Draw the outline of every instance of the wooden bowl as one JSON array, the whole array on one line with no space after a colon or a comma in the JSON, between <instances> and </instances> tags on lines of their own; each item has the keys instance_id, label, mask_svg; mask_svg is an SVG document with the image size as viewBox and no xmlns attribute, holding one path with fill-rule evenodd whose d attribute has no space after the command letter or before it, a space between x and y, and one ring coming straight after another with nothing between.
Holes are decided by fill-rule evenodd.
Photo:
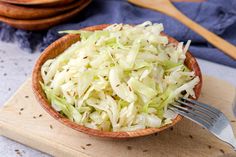
<instances>
[{"instance_id":1,"label":"wooden bowl","mask_svg":"<svg viewBox=\"0 0 236 157\"><path fill-rule=\"evenodd\" d=\"M59 39L53 43L47 48L46 48L37 61L34 68L32 76L32 87L37 100L46 111L57 120L69 127L78 131L91 135L100 137L115 138L130 138L148 135L159 132L173 126L183 118L179 114L173 121L173 123L164 126L159 128L151 128L134 131L128 132L110 132L97 130L86 127L75 123L71 121L67 118L63 116L52 108L50 103L49 103L39 82L42 81L41 72L41 66L49 59L54 58L63 52L71 45L79 40L80 40L80 35L70 34ZM200 82L195 86L194 91L195 89L196 98L198 98L200 94L202 83L202 78L200 69L196 60L188 51L186 57L185 64L189 69L193 70L200 79ZM84 30L94 31L95 30L100 30L106 28L109 24L103 24L105 25L100 25L84 28ZM178 43L174 38L168 37L170 42L176 44Z\"/></svg>"},{"instance_id":2,"label":"wooden bowl","mask_svg":"<svg viewBox=\"0 0 236 157\"><path fill-rule=\"evenodd\" d=\"M6 23L11 26L19 29L35 31L38 30L44 30L59 24L69 20L77 15L81 11L91 3L91 0L81 0L81 2L80 6L62 14L52 17L42 19L32 20L22 20L10 18L0 16L0 21Z\"/></svg>"},{"instance_id":3,"label":"wooden bowl","mask_svg":"<svg viewBox=\"0 0 236 157\"><path fill-rule=\"evenodd\" d=\"M0 0L1 1L10 3L14 4L27 5L61 5L70 3L74 0Z\"/></svg>"},{"instance_id":4,"label":"wooden bowl","mask_svg":"<svg viewBox=\"0 0 236 157\"><path fill-rule=\"evenodd\" d=\"M0 2L0 16L6 17L9 18L23 20L27 20L31 19L34 20L39 19L46 18L58 15L70 10L80 7L86 1L80 0L78 1L76 1L67 5L62 6L58 7L47 7L29 6L21 6L3 2Z\"/></svg>"}]
</instances>

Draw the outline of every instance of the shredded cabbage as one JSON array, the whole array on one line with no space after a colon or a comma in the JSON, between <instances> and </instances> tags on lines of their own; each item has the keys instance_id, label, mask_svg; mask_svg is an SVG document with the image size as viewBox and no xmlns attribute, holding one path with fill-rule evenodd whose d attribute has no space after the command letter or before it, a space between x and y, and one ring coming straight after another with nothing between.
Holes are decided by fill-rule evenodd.
<instances>
[{"instance_id":1,"label":"shredded cabbage","mask_svg":"<svg viewBox=\"0 0 236 157\"><path fill-rule=\"evenodd\" d=\"M50 59L43 64L41 71L43 81L41 84L44 91L53 108L76 123L83 125L90 128L106 131L131 131L153 127L157 128L170 123L176 117L176 113L172 112L168 109L168 105L172 103L180 97L195 96L193 88L199 81L198 77L184 65L185 55L190 44L189 40L184 48L183 42L175 46L168 42L168 38L160 34L164 29L162 24L153 24L149 21L135 26L116 24L111 25L103 30L93 31L63 31L62 33L81 34L81 40L72 45L63 53L54 59Z\"/></svg>"}]
</instances>

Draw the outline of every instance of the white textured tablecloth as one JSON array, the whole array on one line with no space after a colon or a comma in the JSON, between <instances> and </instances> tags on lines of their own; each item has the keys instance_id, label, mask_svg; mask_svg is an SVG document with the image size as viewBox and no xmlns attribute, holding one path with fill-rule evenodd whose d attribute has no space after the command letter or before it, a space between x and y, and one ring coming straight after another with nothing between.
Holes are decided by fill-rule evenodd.
<instances>
[{"instance_id":1,"label":"white textured tablecloth","mask_svg":"<svg viewBox=\"0 0 236 157\"><path fill-rule=\"evenodd\" d=\"M36 60L40 53L39 52L30 54L19 49L17 45L13 44L4 43L0 42L0 107L7 101L20 86L31 74L32 68L34 64L35 60ZM13 141L7 138L0 136L0 151L1 157L19 157L20 155L16 153L19 152L24 157L45 157L49 155L47 155L23 145ZM216 77L227 81L231 83L236 87L236 69L235 69L217 64L202 60L198 59L203 75L204 74Z\"/></svg>"}]
</instances>

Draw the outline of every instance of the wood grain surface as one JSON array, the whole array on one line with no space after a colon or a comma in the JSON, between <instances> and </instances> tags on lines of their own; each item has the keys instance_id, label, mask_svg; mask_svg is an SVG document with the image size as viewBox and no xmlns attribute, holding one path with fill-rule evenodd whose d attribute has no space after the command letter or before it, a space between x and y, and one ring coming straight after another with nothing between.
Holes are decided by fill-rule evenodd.
<instances>
[{"instance_id":1,"label":"wood grain surface","mask_svg":"<svg viewBox=\"0 0 236 157\"><path fill-rule=\"evenodd\" d=\"M65 13L60 15L48 18L35 20L19 20L0 16L0 21L8 24L16 28L22 29L25 30L31 30L33 31L38 30L42 30L47 29L51 27L69 20L70 19L76 16L82 10L91 3L91 0L80 0L83 1L81 5L79 7Z\"/></svg>"},{"instance_id":2,"label":"wood grain surface","mask_svg":"<svg viewBox=\"0 0 236 157\"><path fill-rule=\"evenodd\" d=\"M10 18L23 20L27 19L31 19L33 20L51 17L57 15L64 13L72 9L80 7L85 1L83 0L79 0L81 1L76 1L67 5L62 6L58 7L45 7L27 6L21 6L3 2L0 2L0 16L2 16Z\"/></svg>"},{"instance_id":3,"label":"wood grain surface","mask_svg":"<svg viewBox=\"0 0 236 157\"><path fill-rule=\"evenodd\" d=\"M16 93L5 105L0 111L0 134L34 148L58 157L120 157L191 157L235 157L236 153L227 145L221 142L207 131L189 120L185 119L173 127L154 135L138 138L126 140L111 140L92 137L69 128L52 118L38 103L33 94L31 87L31 79L28 79ZM233 115L232 110L232 104L235 98L236 93L233 85L227 83L227 82L210 77L203 76L203 83L204 81L202 92L199 101L210 104L224 112L230 120L235 132L236 132L236 120Z\"/></svg>"},{"instance_id":4,"label":"wood grain surface","mask_svg":"<svg viewBox=\"0 0 236 157\"><path fill-rule=\"evenodd\" d=\"M162 131L174 125L182 119L180 115L175 118L171 124L166 125L159 128L149 128L135 131L125 132L114 132L104 131L88 128L73 122L59 113L53 109L51 105L48 101L44 92L39 82L43 82L41 75L41 66L48 60L56 57L65 51L68 47L74 43L79 40L79 35L69 34L59 39L53 43L47 48L46 48L37 61L33 70L32 80L33 84L33 90L37 99L45 110L52 116L57 120L66 125L76 130L90 135L109 138L130 138L149 135ZM201 72L197 62L195 58L188 51L186 54L185 65L191 70L195 72L195 75L199 77L200 79L199 83L195 86L194 90L196 98L198 98L200 94L201 90L202 82ZM93 31L97 30L101 30L105 28L110 25L105 24L103 25L98 25L85 28L83 30ZM171 37L166 35L170 43L178 45L178 41Z\"/></svg>"}]
</instances>

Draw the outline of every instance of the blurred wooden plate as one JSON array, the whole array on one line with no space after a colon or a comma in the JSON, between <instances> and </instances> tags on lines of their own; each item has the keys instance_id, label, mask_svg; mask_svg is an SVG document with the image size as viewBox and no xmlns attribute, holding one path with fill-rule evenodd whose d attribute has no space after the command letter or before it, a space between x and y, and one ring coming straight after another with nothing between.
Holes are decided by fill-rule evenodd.
<instances>
[{"instance_id":1,"label":"blurred wooden plate","mask_svg":"<svg viewBox=\"0 0 236 157\"><path fill-rule=\"evenodd\" d=\"M8 24L14 27L19 29L35 31L36 30L44 30L56 25L64 22L74 17L75 16L82 10L91 3L91 0L81 0L81 6L73 10L57 16L43 19L33 20L19 20L0 16L0 21Z\"/></svg>"},{"instance_id":2,"label":"blurred wooden plate","mask_svg":"<svg viewBox=\"0 0 236 157\"><path fill-rule=\"evenodd\" d=\"M0 0L0 1L5 2L11 3L13 4L28 5L41 5L48 4L52 5L65 4L71 3L73 0Z\"/></svg>"},{"instance_id":3,"label":"blurred wooden plate","mask_svg":"<svg viewBox=\"0 0 236 157\"><path fill-rule=\"evenodd\" d=\"M8 17L9 18L25 20L26 19L39 19L46 18L61 14L64 12L80 7L84 2L83 0L78 0L80 1L76 1L64 6L56 7L39 7L31 6L33 7L25 6L21 6L3 2L0 2L0 16Z\"/></svg>"}]
</instances>

